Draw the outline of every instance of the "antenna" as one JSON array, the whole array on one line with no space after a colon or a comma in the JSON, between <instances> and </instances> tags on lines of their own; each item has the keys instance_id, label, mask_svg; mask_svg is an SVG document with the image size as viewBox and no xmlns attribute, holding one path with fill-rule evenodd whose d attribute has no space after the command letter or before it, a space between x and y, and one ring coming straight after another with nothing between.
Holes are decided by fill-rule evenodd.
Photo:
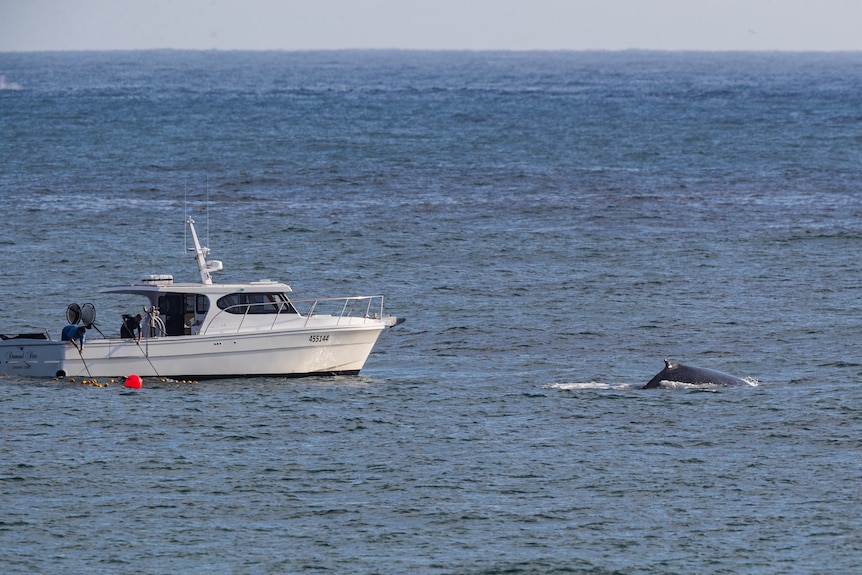
<instances>
[{"instance_id":1,"label":"antenna","mask_svg":"<svg viewBox=\"0 0 862 575\"><path fill-rule=\"evenodd\" d=\"M188 205L187 194L187 176L184 176L184 214L183 218L184 242L184 253L188 251L188 233L185 220L188 216L188 210L187 203Z\"/></svg>"},{"instance_id":2,"label":"antenna","mask_svg":"<svg viewBox=\"0 0 862 575\"><path fill-rule=\"evenodd\" d=\"M209 177L207 174L206 181L206 208L207 230L207 246L211 245L210 244L209 229Z\"/></svg>"}]
</instances>

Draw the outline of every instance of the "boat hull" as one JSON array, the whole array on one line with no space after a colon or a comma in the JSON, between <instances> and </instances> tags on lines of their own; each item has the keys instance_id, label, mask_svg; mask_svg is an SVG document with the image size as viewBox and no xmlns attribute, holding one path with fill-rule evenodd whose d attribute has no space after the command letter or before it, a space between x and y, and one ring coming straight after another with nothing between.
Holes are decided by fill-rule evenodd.
<instances>
[{"instance_id":1,"label":"boat hull","mask_svg":"<svg viewBox=\"0 0 862 575\"><path fill-rule=\"evenodd\" d=\"M300 330L259 332L246 334L181 336L144 339L139 345L128 339L105 339L88 341L81 355L68 341L13 339L0 341L0 369L3 373L34 377L122 377L132 374L155 377L190 379L206 379L242 376L277 376L292 377L316 375L355 374L361 370L385 325L380 322L362 326L334 327L324 330Z\"/></svg>"}]
</instances>

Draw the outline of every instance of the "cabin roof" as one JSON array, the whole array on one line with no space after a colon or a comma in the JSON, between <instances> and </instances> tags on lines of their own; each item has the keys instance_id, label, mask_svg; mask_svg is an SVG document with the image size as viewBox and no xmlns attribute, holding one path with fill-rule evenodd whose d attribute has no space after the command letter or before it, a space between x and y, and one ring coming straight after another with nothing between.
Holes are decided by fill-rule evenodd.
<instances>
[{"instance_id":1,"label":"cabin roof","mask_svg":"<svg viewBox=\"0 0 862 575\"><path fill-rule=\"evenodd\" d=\"M215 283L211 284L191 283L175 283L171 282L148 284L135 284L111 286L100 289L100 293L120 293L142 295L165 293L186 293L222 295L230 293L258 293L293 292L289 285L271 280L262 280L253 282L237 283Z\"/></svg>"}]
</instances>

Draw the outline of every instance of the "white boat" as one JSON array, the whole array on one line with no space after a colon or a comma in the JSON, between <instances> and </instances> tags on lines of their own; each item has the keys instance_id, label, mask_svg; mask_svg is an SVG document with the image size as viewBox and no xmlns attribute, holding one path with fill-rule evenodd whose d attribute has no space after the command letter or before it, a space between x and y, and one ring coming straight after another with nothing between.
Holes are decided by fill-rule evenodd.
<instances>
[{"instance_id":1,"label":"white boat","mask_svg":"<svg viewBox=\"0 0 862 575\"><path fill-rule=\"evenodd\" d=\"M67 311L68 322L88 326L82 352L72 342L55 339L47 332L0 336L0 372L33 377L119 377L135 375L177 379L196 379L247 376L298 376L356 374L361 370L383 329L401 323L404 319L383 315L383 296L362 296L308 299L291 299L289 285L270 280L222 284L213 282L212 273L222 269L221 261L207 261L209 249L200 245L193 218L187 219L201 283L174 283L172 275L149 275L138 284L102 288L101 293L141 296L146 304L142 305L141 338L105 337L96 323L93 304L70 305Z\"/></svg>"}]
</instances>

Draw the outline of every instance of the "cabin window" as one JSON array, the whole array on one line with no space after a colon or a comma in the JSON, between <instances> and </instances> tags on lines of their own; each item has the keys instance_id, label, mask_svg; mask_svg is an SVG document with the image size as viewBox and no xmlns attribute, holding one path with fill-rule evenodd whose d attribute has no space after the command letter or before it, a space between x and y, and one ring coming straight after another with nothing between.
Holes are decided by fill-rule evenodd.
<instances>
[{"instance_id":1,"label":"cabin window","mask_svg":"<svg viewBox=\"0 0 862 575\"><path fill-rule=\"evenodd\" d=\"M197 295L195 301L195 310L197 315L203 315L207 313L209 309L209 298L204 295Z\"/></svg>"},{"instance_id":2,"label":"cabin window","mask_svg":"<svg viewBox=\"0 0 862 575\"><path fill-rule=\"evenodd\" d=\"M295 313L294 309L287 298L281 293L234 293L221 297L217 302L217 306L221 309L228 313L239 314L262 314Z\"/></svg>"}]
</instances>

